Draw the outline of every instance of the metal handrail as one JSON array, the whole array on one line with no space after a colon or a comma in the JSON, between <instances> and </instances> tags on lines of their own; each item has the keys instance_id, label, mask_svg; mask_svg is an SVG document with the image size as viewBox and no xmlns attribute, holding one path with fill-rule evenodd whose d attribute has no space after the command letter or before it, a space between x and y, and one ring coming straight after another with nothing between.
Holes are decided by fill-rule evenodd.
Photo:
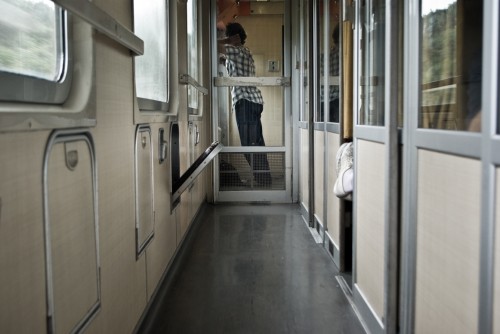
<instances>
[{"instance_id":1,"label":"metal handrail","mask_svg":"<svg viewBox=\"0 0 500 334\"><path fill-rule=\"evenodd\" d=\"M197 90L204 95L207 95L208 93L208 89L202 86L198 83L196 79L195 79L188 74L180 74L179 78L179 82L182 84L188 84L195 88Z\"/></svg>"},{"instance_id":2,"label":"metal handrail","mask_svg":"<svg viewBox=\"0 0 500 334\"><path fill-rule=\"evenodd\" d=\"M214 86L219 87L224 87L247 86L290 86L290 82L291 82L289 77L214 77Z\"/></svg>"}]
</instances>

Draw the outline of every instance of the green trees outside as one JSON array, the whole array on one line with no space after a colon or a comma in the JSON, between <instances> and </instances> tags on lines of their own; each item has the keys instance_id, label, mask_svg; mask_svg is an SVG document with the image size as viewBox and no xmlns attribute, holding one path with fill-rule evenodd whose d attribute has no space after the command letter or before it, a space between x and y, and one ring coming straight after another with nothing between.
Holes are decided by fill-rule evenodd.
<instances>
[{"instance_id":1,"label":"green trees outside","mask_svg":"<svg viewBox=\"0 0 500 334\"><path fill-rule=\"evenodd\" d=\"M457 75L456 52L457 42L456 44L457 26L457 4L455 2L446 9L433 11L422 17L422 44L421 48L422 52L421 59L422 79L422 83L428 83L455 77Z\"/></svg>"},{"instance_id":2,"label":"green trees outside","mask_svg":"<svg viewBox=\"0 0 500 334\"><path fill-rule=\"evenodd\" d=\"M21 74L54 81L60 76L58 64L60 60L58 41L59 30L57 16L57 11L52 1L25 1L8 1L0 3L0 10L3 14L0 20L0 71Z\"/></svg>"}]
</instances>

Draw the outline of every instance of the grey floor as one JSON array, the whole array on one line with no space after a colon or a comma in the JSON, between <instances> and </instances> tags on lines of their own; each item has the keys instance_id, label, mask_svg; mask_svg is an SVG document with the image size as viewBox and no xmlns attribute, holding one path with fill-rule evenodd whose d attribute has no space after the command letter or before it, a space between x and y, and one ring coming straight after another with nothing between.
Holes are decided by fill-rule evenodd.
<instances>
[{"instance_id":1,"label":"grey floor","mask_svg":"<svg viewBox=\"0 0 500 334\"><path fill-rule=\"evenodd\" d=\"M335 277L338 273L331 259L323 248L316 243L303 220L298 205L209 205L196 228L192 243L176 277L165 291L159 292L158 296L138 331L142 333L365 333Z\"/></svg>"}]
</instances>

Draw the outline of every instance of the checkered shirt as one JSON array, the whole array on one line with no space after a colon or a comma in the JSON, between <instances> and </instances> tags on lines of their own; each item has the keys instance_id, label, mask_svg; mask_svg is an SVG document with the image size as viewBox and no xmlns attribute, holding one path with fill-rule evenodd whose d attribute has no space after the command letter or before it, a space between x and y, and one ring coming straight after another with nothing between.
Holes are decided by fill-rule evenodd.
<instances>
[{"instance_id":1,"label":"checkered shirt","mask_svg":"<svg viewBox=\"0 0 500 334\"><path fill-rule=\"evenodd\" d=\"M255 66L253 58L249 49L243 46L239 46L225 45L226 66L230 77L255 77ZM261 92L256 86L237 86L235 87L231 87L232 99L233 108L237 101L244 99L259 104L263 104L263 100Z\"/></svg>"},{"instance_id":2,"label":"checkered shirt","mask_svg":"<svg viewBox=\"0 0 500 334\"><path fill-rule=\"evenodd\" d=\"M329 68L330 76L339 76L339 49L337 45L334 45L329 54ZM339 97L339 87L335 85L329 85L329 101L333 101L335 99ZM320 57L320 74L323 75L324 63L324 57ZM320 97L320 101L324 101L324 92L323 85L321 82Z\"/></svg>"}]
</instances>

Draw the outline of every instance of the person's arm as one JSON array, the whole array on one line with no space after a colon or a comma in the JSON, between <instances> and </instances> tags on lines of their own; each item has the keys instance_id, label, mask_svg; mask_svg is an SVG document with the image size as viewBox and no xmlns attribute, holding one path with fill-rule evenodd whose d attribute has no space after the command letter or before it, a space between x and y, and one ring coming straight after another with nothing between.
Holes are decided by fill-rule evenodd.
<instances>
[{"instance_id":1,"label":"person's arm","mask_svg":"<svg viewBox=\"0 0 500 334\"><path fill-rule=\"evenodd\" d=\"M217 40L217 47L218 53L225 54L226 52L225 44L226 46L227 42L226 44L225 41L227 39L219 39L221 40Z\"/></svg>"}]
</instances>

